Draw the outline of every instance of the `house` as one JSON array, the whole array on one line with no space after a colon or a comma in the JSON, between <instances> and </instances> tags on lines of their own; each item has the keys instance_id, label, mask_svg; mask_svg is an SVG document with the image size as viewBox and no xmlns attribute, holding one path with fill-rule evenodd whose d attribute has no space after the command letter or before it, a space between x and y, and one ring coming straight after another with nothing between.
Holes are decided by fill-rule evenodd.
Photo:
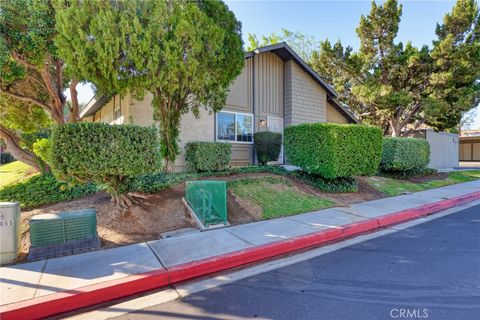
<instances>
[{"instance_id":1,"label":"house","mask_svg":"<svg viewBox=\"0 0 480 320\"><path fill-rule=\"evenodd\" d=\"M245 63L242 72L231 85L226 104L222 111L212 114L204 110L200 114L200 118L196 119L192 113L185 114L182 118L180 132L180 150L188 141L220 141L232 143L231 165L240 166L255 163L255 157L253 147L253 132L268 130L282 133L284 127L301 123L316 122L357 123L358 121L345 107L336 100L337 93L327 84L285 43L272 44L245 54ZM99 121L112 124L126 124L131 123L147 126L154 124L151 103L153 97L150 93L141 102L128 94L124 96L103 94L95 97L81 110L80 117L85 121ZM180 172L185 166L184 155L180 154L173 169ZM284 163L283 153L278 159L278 163Z\"/></svg>"},{"instance_id":2,"label":"house","mask_svg":"<svg viewBox=\"0 0 480 320\"><path fill-rule=\"evenodd\" d=\"M460 155L460 161L464 162L464 166L469 166L478 165L480 162L480 130L465 130L461 132L459 153Z\"/></svg>"}]
</instances>

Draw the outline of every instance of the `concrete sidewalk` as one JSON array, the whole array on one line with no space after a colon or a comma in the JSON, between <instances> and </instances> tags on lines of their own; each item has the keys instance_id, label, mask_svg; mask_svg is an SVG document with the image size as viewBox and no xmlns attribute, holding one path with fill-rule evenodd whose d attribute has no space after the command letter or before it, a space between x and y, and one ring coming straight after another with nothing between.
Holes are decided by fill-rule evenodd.
<instances>
[{"instance_id":1,"label":"concrete sidewalk","mask_svg":"<svg viewBox=\"0 0 480 320\"><path fill-rule=\"evenodd\" d=\"M10 304L63 292L73 295L84 287L124 278L129 276L163 270L167 272L173 270L178 266L257 247L330 230L341 230L353 224L369 221L376 221L380 218L393 213L431 204L480 191L480 180L454 185L411 194L365 202L347 207L339 207L271 220L252 223L221 229L192 233L154 241L110 249L0 268L0 289L1 305L6 307Z\"/></svg>"}]
</instances>

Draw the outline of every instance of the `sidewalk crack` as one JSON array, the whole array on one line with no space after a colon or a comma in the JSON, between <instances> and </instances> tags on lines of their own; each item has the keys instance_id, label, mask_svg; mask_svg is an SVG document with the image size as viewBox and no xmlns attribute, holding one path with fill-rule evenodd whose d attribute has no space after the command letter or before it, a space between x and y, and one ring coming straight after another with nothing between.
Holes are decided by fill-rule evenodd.
<instances>
[{"instance_id":1,"label":"sidewalk crack","mask_svg":"<svg viewBox=\"0 0 480 320\"><path fill-rule=\"evenodd\" d=\"M36 285L34 293L33 298L35 298L38 290L44 273L48 262L49 260L48 258L45 262L45 263L42 268L41 272L40 277Z\"/></svg>"}]
</instances>

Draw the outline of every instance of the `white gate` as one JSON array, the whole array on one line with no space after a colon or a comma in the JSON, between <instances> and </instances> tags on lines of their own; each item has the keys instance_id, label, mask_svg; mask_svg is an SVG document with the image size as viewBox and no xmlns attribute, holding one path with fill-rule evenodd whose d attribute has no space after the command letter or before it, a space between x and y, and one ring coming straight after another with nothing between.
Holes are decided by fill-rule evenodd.
<instances>
[{"instance_id":1,"label":"white gate","mask_svg":"<svg viewBox=\"0 0 480 320\"><path fill-rule=\"evenodd\" d=\"M267 130L273 132L277 132L282 134L282 142L283 140L283 135L284 123L283 118L277 117L268 116L267 119ZM283 149L283 142L281 148L281 149L278 160L275 162L269 162L269 164L283 164L284 162Z\"/></svg>"}]
</instances>

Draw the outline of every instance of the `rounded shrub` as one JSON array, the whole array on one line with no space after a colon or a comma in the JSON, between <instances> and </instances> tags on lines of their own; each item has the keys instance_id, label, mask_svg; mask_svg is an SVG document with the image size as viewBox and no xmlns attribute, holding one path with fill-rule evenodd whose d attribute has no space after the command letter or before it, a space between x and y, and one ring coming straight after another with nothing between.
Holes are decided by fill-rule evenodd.
<instances>
[{"instance_id":1,"label":"rounded shrub","mask_svg":"<svg viewBox=\"0 0 480 320\"><path fill-rule=\"evenodd\" d=\"M51 135L52 151L51 161L53 171L59 178L67 181L72 179L83 182L95 182L106 187L107 192L112 195L112 199L119 207L129 207L133 201L126 193L133 178L142 175L158 171L161 164L158 135L157 129L150 127L142 127L134 125L111 125L100 123L75 123L55 127Z\"/></svg>"},{"instance_id":2,"label":"rounded shrub","mask_svg":"<svg viewBox=\"0 0 480 320\"><path fill-rule=\"evenodd\" d=\"M383 140L383 152L380 167L382 171L393 171L397 172L402 171L418 171L426 168L430 159L430 148L429 143L425 139L413 138L391 137L385 137Z\"/></svg>"},{"instance_id":3,"label":"rounded shrub","mask_svg":"<svg viewBox=\"0 0 480 320\"><path fill-rule=\"evenodd\" d=\"M228 166L231 156L231 144L222 142L188 142L185 146L185 159L189 170L197 172L212 172L225 170Z\"/></svg>"},{"instance_id":4,"label":"rounded shrub","mask_svg":"<svg viewBox=\"0 0 480 320\"><path fill-rule=\"evenodd\" d=\"M309 174L316 174L328 179L361 175L374 175L378 170L382 153L382 133L380 129L369 126L361 125L321 123L293 125L284 129L284 148L287 159L292 164L300 167Z\"/></svg>"},{"instance_id":5,"label":"rounded shrub","mask_svg":"<svg viewBox=\"0 0 480 320\"><path fill-rule=\"evenodd\" d=\"M266 165L270 161L276 161L278 158L281 150L282 142L282 134L274 132L266 131L254 133L254 142L257 159L260 165Z\"/></svg>"}]
</instances>

